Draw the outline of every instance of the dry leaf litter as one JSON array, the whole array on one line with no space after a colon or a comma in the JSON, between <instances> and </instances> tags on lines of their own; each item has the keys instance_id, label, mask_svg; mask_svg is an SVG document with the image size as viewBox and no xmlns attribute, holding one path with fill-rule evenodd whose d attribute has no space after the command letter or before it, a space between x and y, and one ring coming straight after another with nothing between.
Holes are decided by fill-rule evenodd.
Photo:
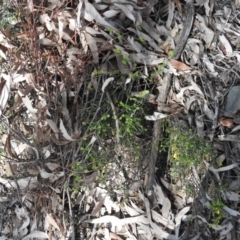
<instances>
[{"instance_id":1,"label":"dry leaf litter","mask_svg":"<svg viewBox=\"0 0 240 240\"><path fill-rule=\"evenodd\" d=\"M189 1L195 8L190 34L179 58L171 58L187 19L186 3L178 1L98 0L93 1L81 0L29 0L8 2L17 12L17 21L10 22L0 33L0 55L2 59L1 69L0 96L1 132L2 144L0 190L0 219L1 239L239 239L239 156L239 108L240 104L239 71L240 54L239 49L240 24L239 13L240 1ZM133 98L142 98L149 109L143 121L151 130L152 122L171 117L186 122L199 134L209 139L217 151L217 161L220 165L206 163L207 172L200 174L196 171L190 174L200 182L206 178L207 187L193 198L162 175L155 175L152 189L154 198L150 200L144 192L148 176L146 159L151 147L151 139L135 136L129 141L139 141L141 158L136 161L132 143L126 143L119 126L119 110L115 103L126 100L125 91ZM212 224L212 213L209 207L212 203L211 192L221 181L221 195L225 217L219 224ZM113 132L108 132L102 137L97 130L97 123L106 112L113 117ZM91 166L76 173L73 169L76 163L87 164L92 152L98 157L105 160L100 169ZM172 80L166 104L160 103L158 97L164 84L163 75L171 74ZM81 176L77 190L73 189L75 173ZM148 81L154 68L159 68L152 82ZM99 179L104 172L104 181ZM134 78L132 72L139 73Z\"/></svg>"}]
</instances>

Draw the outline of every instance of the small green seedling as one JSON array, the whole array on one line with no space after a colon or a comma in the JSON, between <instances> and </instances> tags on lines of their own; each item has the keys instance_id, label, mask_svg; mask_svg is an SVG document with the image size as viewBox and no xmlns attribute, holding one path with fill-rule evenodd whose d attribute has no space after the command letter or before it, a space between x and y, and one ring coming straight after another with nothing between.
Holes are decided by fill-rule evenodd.
<instances>
[{"instance_id":1,"label":"small green seedling","mask_svg":"<svg viewBox=\"0 0 240 240\"><path fill-rule=\"evenodd\" d=\"M122 61L122 62L125 66L129 61L129 57L125 55L124 54Z\"/></svg>"},{"instance_id":2,"label":"small green seedling","mask_svg":"<svg viewBox=\"0 0 240 240\"><path fill-rule=\"evenodd\" d=\"M168 53L168 56L171 58L174 56L175 52L174 50L170 50Z\"/></svg>"},{"instance_id":3,"label":"small green seedling","mask_svg":"<svg viewBox=\"0 0 240 240\"><path fill-rule=\"evenodd\" d=\"M92 74L94 77L102 75L104 72L102 70L98 71L99 70L94 70L92 73Z\"/></svg>"},{"instance_id":4,"label":"small green seedling","mask_svg":"<svg viewBox=\"0 0 240 240\"><path fill-rule=\"evenodd\" d=\"M133 72L128 75L133 79L137 78L138 76L139 78L139 71L135 71L137 72Z\"/></svg>"},{"instance_id":5,"label":"small green seedling","mask_svg":"<svg viewBox=\"0 0 240 240\"><path fill-rule=\"evenodd\" d=\"M143 44L147 43L146 42L144 38L143 37L139 37L139 41Z\"/></svg>"},{"instance_id":6,"label":"small green seedling","mask_svg":"<svg viewBox=\"0 0 240 240\"><path fill-rule=\"evenodd\" d=\"M118 35L118 37L117 37L119 41L122 41L123 40L123 36L122 35Z\"/></svg>"},{"instance_id":7,"label":"small green seedling","mask_svg":"<svg viewBox=\"0 0 240 240\"><path fill-rule=\"evenodd\" d=\"M136 26L137 30L141 31L142 29L141 25L138 25Z\"/></svg>"},{"instance_id":8,"label":"small green seedling","mask_svg":"<svg viewBox=\"0 0 240 240\"><path fill-rule=\"evenodd\" d=\"M108 26L107 30L111 36L112 35L115 33L115 30L109 27Z\"/></svg>"},{"instance_id":9,"label":"small green seedling","mask_svg":"<svg viewBox=\"0 0 240 240\"><path fill-rule=\"evenodd\" d=\"M121 49L117 48L113 49L113 51L117 54L121 54L122 53Z\"/></svg>"}]
</instances>

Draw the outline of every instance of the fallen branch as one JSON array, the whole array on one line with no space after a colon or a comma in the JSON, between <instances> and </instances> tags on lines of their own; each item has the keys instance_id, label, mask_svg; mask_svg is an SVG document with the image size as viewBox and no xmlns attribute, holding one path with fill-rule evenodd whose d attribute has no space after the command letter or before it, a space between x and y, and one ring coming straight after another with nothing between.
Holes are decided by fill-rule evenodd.
<instances>
[{"instance_id":1,"label":"fallen branch","mask_svg":"<svg viewBox=\"0 0 240 240\"><path fill-rule=\"evenodd\" d=\"M160 139L162 133L161 130L161 125L162 121L161 119L154 122L153 133L152 141L151 146L151 150L149 160L148 170L147 177L146 192L150 199L152 199L154 178L155 174L155 167L158 154L158 149L157 147L159 143L159 139ZM157 102L161 104L166 102L171 82L172 76L173 75L169 74L169 73L164 76L162 85L159 91L158 97L157 98Z\"/></svg>"}]
</instances>

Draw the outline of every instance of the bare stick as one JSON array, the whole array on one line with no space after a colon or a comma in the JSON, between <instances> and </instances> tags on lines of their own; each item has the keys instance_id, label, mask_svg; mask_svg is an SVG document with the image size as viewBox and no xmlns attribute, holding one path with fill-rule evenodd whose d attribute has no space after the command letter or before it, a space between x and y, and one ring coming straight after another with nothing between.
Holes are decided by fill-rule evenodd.
<instances>
[{"instance_id":1,"label":"bare stick","mask_svg":"<svg viewBox=\"0 0 240 240\"><path fill-rule=\"evenodd\" d=\"M71 198L69 192L69 188L68 185L66 191L68 199L69 211L70 228L70 231L69 231L71 235L71 239L74 240L75 240L75 233L74 224L73 215L71 203Z\"/></svg>"},{"instance_id":2,"label":"bare stick","mask_svg":"<svg viewBox=\"0 0 240 240\"><path fill-rule=\"evenodd\" d=\"M149 196L150 200L153 196L152 190L154 181L155 172L155 168L158 152L157 145L158 147L160 137L161 135L161 125L162 121L161 119L154 122L153 133L150 156L149 160L148 171L147 176L148 174L148 178L146 186L146 194ZM172 77L173 76L169 73L164 76L162 85L158 95L157 100L160 103L164 103L166 102L170 86Z\"/></svg>"}]
</instances>

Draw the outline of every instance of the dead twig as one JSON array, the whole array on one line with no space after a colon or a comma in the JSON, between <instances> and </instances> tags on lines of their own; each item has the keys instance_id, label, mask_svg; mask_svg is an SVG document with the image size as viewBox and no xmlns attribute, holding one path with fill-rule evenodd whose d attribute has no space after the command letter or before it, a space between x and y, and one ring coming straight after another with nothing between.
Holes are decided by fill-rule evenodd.
<instances>
[{"instance_id":1,"label":"dead twig","mask_svg":"<svg viewBox=\"0 0 240 240\"><path fill-rule=\"evenodd\" d=\"M68 238L69 240L69 236L72 240L75 240L75 231L74 224L73 215L71 203L71 198L69 192L69 188L67 187L66 191L68 199L69 211L69 218L70 222L69 233L70 237L69 235Z\"/></svg>"},{"instance_id":2,"label":"dead twig","mask_svg":"<svg viewBox=\"0 0 240 240\"><path fill-rule=\"evenodd\" d=\"M146 186L146 192L150 199L151 199L153 194L152 190L154 181L155 172L155 168L158 152L157 145L158 147L160 136L161 138L161 125L162 121L161 119L154 122L153 133L150 156L148 170L147 177L148 175L148 180ZM163 79L163 85L162 85L158 95L157 102L161 103L165 103L167 99L168 94L172 78L172 74L166 74Z\"/></svg>"}]
</instances>

